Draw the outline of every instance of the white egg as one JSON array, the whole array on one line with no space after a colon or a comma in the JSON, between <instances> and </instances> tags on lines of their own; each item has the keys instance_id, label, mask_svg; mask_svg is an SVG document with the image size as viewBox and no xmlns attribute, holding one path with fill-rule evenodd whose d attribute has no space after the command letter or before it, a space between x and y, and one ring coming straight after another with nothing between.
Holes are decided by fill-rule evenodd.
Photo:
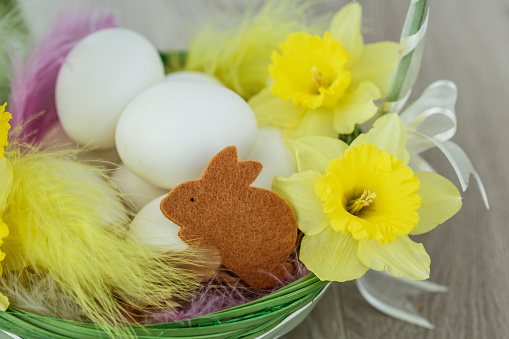
<instances>
[{"instance_id":1,"label":"white egg","mask_svg":"<svg viewBox=\"0 0 509 339\"><path fill-rule=\"evenodd\" d=\"M96 164L106 168L113 168L115 163L120 163L120 159L115 148L105 149L96 149L89 147L87 147L77 154L79 159L88 160L100 160L105 162ZM42 141L43 147L62 148L60 149L78 148L76 144L65 132L62 127L61 123L57 121L58 122L53 123L48 134L47 133Z\"/></svg>"},{"instance_id":2,"label":"white egg","mask_svg":"<svg viewBox=\"0 0 509 339\"><path fill-rule=\"evenodd\" d=\"M182 80L197 81L205 82L218 85L225 86L218 79L210 75L204 73L193 71L179 71L166 75L165 81L173 81L177 80L178 81Z\"/></svg>"},{"instance_id":3,"label":"white egg","mask_svg":"<svg viewBox=\"0 0 509 339\"><path fill-rule=\"evenodd\" d=\"M184 241L179 238L178 234L180 227L165 217L160 210L160 202L167 195L165 194L153 200L143 207L133 220L129 227L129 231L142 242L151 245L159 247L161 251L175 250L176 251L183 251L189 247Z\"/></svg>"},{"instance_id":4,"label":"white egg","mask_svg":"<svg viewBox=\"0 0 509 339\"><path fill-rule=\"evenodd\" d=\"M285 146L283 132L281 129L273 127L265 127L259 129L256 143L252 150L245 159L250 160L255 160L262 163L263 167L262 171L252 185L252 186L264 188L270 190L275 176L280 176L287 177L297 172L297 166L295 158L292 152Z\"/></svg>"},{"instance_id":5,"label":"white egg","mask_svg":"<svg viewBox=\"0 0 509 339\"><path fill-rule=\"evenodd\" d=\"M105 149L114 147L115 129L119 116L133 98L147 88L164 80L164 68L160 57L155 47L145 38L136 32L121 28L112 28L98 31L86 37L77 44L68 55L59 72L56 87L56 104L59 118L65 131L69 137L79 144Z\"/></svg>"},{"instance_id":6,"label":"white egg","mask_svg":"<svg viewBox=\"0 0 509 339\"><path fill-rule=\"evenodd\" d=\"M253 111L242 98L227 88L202 82L186 81L170 81L153 86L136 97L128 106L122 114L117 125L116 134L117 149L124 164L141 178L158 187L170 189L185 181L198 179L207 164L214 155L227 146L236 145L240 159L244 159L251 150L256 140L257 124Z\"/></svg>"},{"instance_id":7,"label":"white egg","mask_svg":"<svg viewBox=\"0 0 509 339\"><path fill-rule=\"evenodd\" d=\"M129 200L133 204L132 209L136 212L138 211L155 198L168 193L168 189L163 189L153 186L137 176L124 165L121 165L113 172L112 177L113 181L117 184L120 190Z\"/></svg>"}]
</instances>

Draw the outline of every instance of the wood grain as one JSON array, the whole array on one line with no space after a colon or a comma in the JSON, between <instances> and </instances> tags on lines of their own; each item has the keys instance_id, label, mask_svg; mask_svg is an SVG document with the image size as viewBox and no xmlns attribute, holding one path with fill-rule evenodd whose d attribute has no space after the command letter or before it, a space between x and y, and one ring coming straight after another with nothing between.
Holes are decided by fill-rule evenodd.
<instances>
[{"instance_id":1,"label":"wood grain","mask_svg":"<svg viewBox=\"0 0 509 339\"><path fill-rule=\"evenodd\" d=\"M434 330L427 330L392 319L373 309L361 296L354 282L333 285L308 318L298 327L283 338L288 339L425 338L503 338L509 337L509 199L509 159L507 132L509 125L509 110L507 102L509 95L509 2L505 0L475 1L453 0L431 1L430 22L421 72L412 96L414 100L432 81L444 79L454 80L459 89L457 113L459 119L457 135L453 138L467 153L483 179L491 204L491 210L486 212L474 181L463 195L463 207L459 214L429 234L420 237L432 259L431 280L450 287L448 294L422 296L413 300L421 313L437 326ZM161 48L182 46L183 42L180 38L188 32L189 22L197 12L205 13L208 9L204 1L132 1L110 0L100 4L121 9L121 23L142 31ZM398 40L409 0L361 1L364 8L365 41ZM26 11L33 14L34 23L41 34L48 25L39 15L41 6L47 12L70 4L70 0L22 0ZM440 173L457 183L451 167L442 155L435 151L429 151L427 157ZM335 10L347 1L324 2L324 10ZM231 2L237 6L241 0ZM88 1L97 5L99 1Z\"/></svg>"}]
</instances>

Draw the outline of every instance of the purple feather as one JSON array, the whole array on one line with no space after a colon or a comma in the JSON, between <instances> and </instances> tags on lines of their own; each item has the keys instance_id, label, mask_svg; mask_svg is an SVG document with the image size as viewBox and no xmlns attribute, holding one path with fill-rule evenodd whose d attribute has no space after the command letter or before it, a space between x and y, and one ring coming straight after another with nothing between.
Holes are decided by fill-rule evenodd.
<instances>
[{"instance_id":1,"label":"purple feather","mask_svg":"<svg viewBox=\"0 0 509 339\"><path fill-rule=\"evenodd\" d=\"M257 290L248 287L239 281L237 285L235 286L213 279L194 293L189 302L182 304L182 308L176 311L168 311L158 312L148 315L147 320L148 324L183 321L243 304L252 301L269 294L301 278L310 273L304 265L296 259L293 258L289 260L294 267L294 271L283 281L278 285L269 289L261 289Z\"/></svg>"},{"instance_id":2,"label":"purple feather","mask_svg":"<svg viewBox=\"0 0 509 339\"><path fill-rule=\"evenodd\" d=\"M9 105L13 116L11 122L14 127L25 124L18 138L31 137L27 141L36 142L41 141L58 120L55 101L55 90L57 77L61 66L71 49L82 39L95 31L116 26L116 19L114 13L107 13L99 15L93 15L82 8L76 8L61 14L50 35L37 45L32 55L25 64L19 57L13 61L14 66ZM41 115L34 119L37 114Z\"/></svg>"}]
</instances>

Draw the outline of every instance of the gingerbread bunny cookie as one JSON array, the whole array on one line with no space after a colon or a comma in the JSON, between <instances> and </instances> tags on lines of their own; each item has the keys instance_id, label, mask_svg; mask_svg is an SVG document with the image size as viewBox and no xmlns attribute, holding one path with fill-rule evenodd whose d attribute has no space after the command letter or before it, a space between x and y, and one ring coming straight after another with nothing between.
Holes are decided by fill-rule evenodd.
<instances>
[{"instance_id":1,"label":"gingerbread bunny cookie","mask_svg":"<svg viewBox=\"0 0 509 339\"><path fill-rule=\"evenodd\" d=\"M183 240L189 243L197 242L201 245L217 248L221 254L222 264L253 288L265 288L274 286L291 272L291 265L286 261L293 250L297 235L297 224L293 212L286 202L276 194L268 190L250 186L262 169L262 165L255 161L238 161L236 146L230 146L217 153L207 166L199 179L185 182L174 188L161 202L161 210L166 217L181 227L179 235Z\"/></svg>"}]
</instances>

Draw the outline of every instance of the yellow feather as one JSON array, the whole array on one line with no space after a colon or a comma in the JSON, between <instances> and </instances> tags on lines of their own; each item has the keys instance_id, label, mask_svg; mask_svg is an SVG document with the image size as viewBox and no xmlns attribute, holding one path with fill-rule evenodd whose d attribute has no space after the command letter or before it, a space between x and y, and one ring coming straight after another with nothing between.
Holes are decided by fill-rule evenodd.
<instances>
[{"instance_id":1,"label":"yellow feather","mask_svg":"<svg viewBox=\"0 0 509 339\"><path fill-rule=\"evenodd\" d=\"M126 316L146 305L162 308L166 306L165 299L175 298L186 299L190 291L196 288L201 280L213 273L213 269L219 260L214 258L206 259L197 252L160 254L132 237L126 230L128 215L118 191L110 184L106 170L76 161L78 151L69 150L43 151L31 146L13 143L6 151L6 156L11 161L14 172L13 188L3 218L11 231L2 248L7 254L5 264L7 270L19 269L27 265L37 274L47 274L72 296L88 318L106 329L111 324L119 326L130 323ZM130 331L115 327L110 334L131 337Z\"/></svg>"},{"instance_id":2,"label":"yellow feather","mask_svg":"<svg viewBox=\"0 0 509 339\"><path fill-rule=\"evenodd\" d=\"M34 274L27 269L22 272L16 271L5 272L0 280L0 289L9 299L12 305L25 311L44 316L86 322L90 321L85 315L81 307L79 307L71 294L66 291L47 274L44 275Z\"/></svg>"},{"instance_id":3,"label":"yellow feather","mask_svg":"<svg viewBox=\"0 0 509 339\"><path fill-rule=\"evenodd\" d=\"M278 48L278 44L286 40L287 35L293 32L305 30L309 31L304 13L317 1L304 1L272 0L265 3L257 13L253 8L244 15L242 21L237 25L224 28L224 22L230 21L232 17L224 18L218 15L214 16L215 22L204 27L193 40L188 51L187 69L204 72L218 78L229 88L233 90L247 100L266 86L269 78L268 66L270 62L271 53Z\"/></svg>"}]
</instances>

